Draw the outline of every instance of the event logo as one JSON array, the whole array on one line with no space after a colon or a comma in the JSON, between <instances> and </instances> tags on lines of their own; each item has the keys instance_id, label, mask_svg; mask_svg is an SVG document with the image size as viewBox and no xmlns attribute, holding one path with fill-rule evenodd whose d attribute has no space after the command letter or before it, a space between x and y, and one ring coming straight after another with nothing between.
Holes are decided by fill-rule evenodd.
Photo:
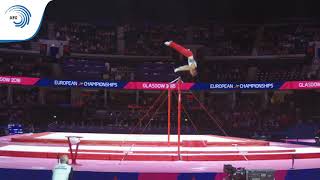
<instances>
[{"instance_id":1,"label":"event logo","mask_svg":"<svg viewBox=\"0 0 320 180\"><path fill-rule=\"evenodd\" d=\"M25 7L21 5L13 5L15 6L11 6L5 13L7 16L8 14L8 20L13 22L15 26L16 27L23 28L27 25L29 25L30 21L31 15L30 11Z\"/></svg>"},{"instance_id":2,"label":"event logo","mask_svg":"<svg viewBox=\"0 0 320 180\"><path fill-rule=\"evenodd\" d=\"M35 37L35 36L40 29L45 9L47 5L51 0L0 0L0 43L7 43L25 41L29 40Z\"/></svg>"}]
</instances>

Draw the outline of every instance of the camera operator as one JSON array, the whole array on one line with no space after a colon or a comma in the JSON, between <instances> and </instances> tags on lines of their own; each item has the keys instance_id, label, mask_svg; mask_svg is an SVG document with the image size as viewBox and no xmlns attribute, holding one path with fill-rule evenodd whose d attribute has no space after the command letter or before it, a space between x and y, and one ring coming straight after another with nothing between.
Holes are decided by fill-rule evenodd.
<instances>
[{"instance_id":1,"label":"camera operator","mask_svg":"<svg viewBox=\"0 0 320 180\"><path fill-rule=\"evenodd\" d=\"M69 160L67 155L63 155L59 157L59 162L54 168L52 171L53 171L52 180L70 180L72 179L72 175L73 171L72 166L71 167L68 163Z\"/></svg>"}]
</instances>

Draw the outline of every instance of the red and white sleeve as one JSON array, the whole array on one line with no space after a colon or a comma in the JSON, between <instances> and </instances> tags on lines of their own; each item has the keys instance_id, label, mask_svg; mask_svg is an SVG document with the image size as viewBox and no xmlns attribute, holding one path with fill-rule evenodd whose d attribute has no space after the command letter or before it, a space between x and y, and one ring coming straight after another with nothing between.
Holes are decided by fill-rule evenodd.
<instances>
[{"instance_id":1,"label":"red and white sleeve","mask_svg":"<svg viewBox=\"0 0 320 180\"><path fill-rule=\"evenodd\" d=\"M181 54L188 58L194 55L193 54L190 50L189 50L178 44L174 42L170 42L169 46L177 51Z\"/></svg>"}]
</instances>

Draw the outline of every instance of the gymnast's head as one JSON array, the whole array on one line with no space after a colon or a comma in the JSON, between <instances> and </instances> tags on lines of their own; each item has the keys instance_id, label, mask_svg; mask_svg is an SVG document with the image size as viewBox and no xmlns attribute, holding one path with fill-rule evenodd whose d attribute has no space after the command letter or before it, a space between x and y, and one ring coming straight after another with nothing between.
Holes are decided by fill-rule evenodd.
<instances>
[{"instance_id":1,"label":"gymnast's head","mask_svg":"<svg viewBox=\"0 0 320 180\"><path fill-rule=\"evenodd\" d=\"M192 77L198 76L197 75L197 71L194 67L194 69L190 69L190 73Z\"/></svg>"},{"instance_id":2,"label":"gymnast's head","mask_svg":"<svg viewBox=\"0 0 320 180\"><path fill-rule=\"evenodd\" d=\"M67 155L61 155L59 158L59 162L62 164L68 164L68 162L69 160Z\"/></svg>"}]
</instances>

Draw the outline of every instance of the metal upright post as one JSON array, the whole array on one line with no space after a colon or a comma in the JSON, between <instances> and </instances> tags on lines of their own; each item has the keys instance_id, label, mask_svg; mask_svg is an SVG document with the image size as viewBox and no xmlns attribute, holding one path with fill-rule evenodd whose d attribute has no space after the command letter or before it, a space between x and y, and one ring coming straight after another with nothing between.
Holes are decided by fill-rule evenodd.
<instances>
[{"instance_id":1,"label":"metal upright post","mask_svg":"<svg viewBox=\"0 0 320 180\"><path fill-rule=\"evenodd\" d=\"M171 124L171 91L169 87L168 92L168 147L170 144L170 138Z\"/></svg>"},{"instance_id":2,"label":"metal upright post","mask_svg":"<svg viewBox=\"0 0 320 180\"><path fill-rule=\"evenodd\" d=\"M180 147L180 134L181 128L180 130L181 126L181 81L179 78L178 83L178 154L179 160L181 160Z\"/></svg>"}]
</instances>

